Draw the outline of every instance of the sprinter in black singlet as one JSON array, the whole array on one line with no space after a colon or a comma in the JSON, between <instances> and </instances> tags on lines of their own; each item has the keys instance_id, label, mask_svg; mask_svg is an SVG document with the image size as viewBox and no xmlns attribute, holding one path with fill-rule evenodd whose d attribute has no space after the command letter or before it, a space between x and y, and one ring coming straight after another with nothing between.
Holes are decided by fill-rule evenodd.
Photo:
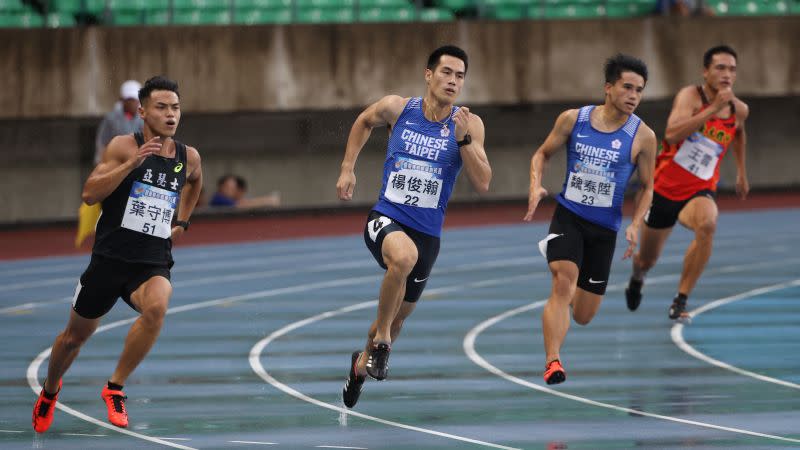
<instances>
[{"instance_id":1,"label":"sprinter in black singlet","mask_svg":"<svg viewBox=\"0 0 800 450\"><path fill-rule=\"evenodd\" d=\"M102 214L97 226L96 240L89 266L81 276L75 291L69 320L65 330L57 337L53 346L46 379L33 411L33 428L41 434L50 427L63 376L84 344L97 328L101 317L109 311L120 297L140 315L130 329L115 371L102 390L101 397L107 405L109 421L119 427L128 427L128 418L122 388L127 378L147 354L159 335L172 291L170 277L172 240L184 233L189 227L189 219L199 196L202 184L201 160L197 150L173 139L180 119L180 107L177 83L161 76L149 79L138 93L141 104L139 113L144 121L143 132L119 136L110 142L101 162L90 175L84 186L82 197L88 205L102 202Z\"/></svg>"}]
</instances>

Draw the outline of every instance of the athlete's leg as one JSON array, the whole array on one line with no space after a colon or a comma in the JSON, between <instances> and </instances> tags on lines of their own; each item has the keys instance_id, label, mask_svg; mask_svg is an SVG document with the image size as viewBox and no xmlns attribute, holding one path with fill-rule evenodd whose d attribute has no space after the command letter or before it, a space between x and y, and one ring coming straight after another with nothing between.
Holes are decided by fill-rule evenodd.
<instances>
[{"instance_id":1,"label":"athlete's leg","mask_svg":"<svg viewBox=\"0 0 800 450\"><path fill-rule=\"evenodd\" d=\"M380 290L377 318L374 324L375 330L374 337L371 333L371 339L376 344L380 343L391 344L392 340L391 332L392 324L400 309L405 292L407 278L416 264L418 256L417 246L405 232L392 232L385 236L381 249L383 260L387 268Z\"/></svg>"},{"instance_id":2,"label":"athlete's leg","mask_svg":"<svg viewBox=\"0 0 800 450\"><path fill-rule=\"evenodd\" d=\"M583 325L587 325L597 313L604 296L590 292L578 287L575 292L572 302L572 316L576 323Z\"/></svg>"},{"instance_id":3,"label":"athlete's leg","mask_svg":"<svg viewBox=\"0 0 800 450\"><path fill-rule=\"evenodd\" d=\"M578 267L574 262L566 260L560 260L549 263L552 276L552 287L551 294L543 310L542 319L544 342L547 363L554 360L559 359L559 352L568 330L570 323L570 303L575 295L578 276L579 272Z\"/></svg>"},{"instance_id":4,"label":"athlete's leg","mask_svg":"<svg viewBox=\"0 0 800 450\"><path fill-rule=\"evenodd\" d=\"M113 375L108 381L123 386L127 378L140 363L152 347L160 333L172 291L172 287L169 280L162 276L153 276L137 288L130 296L131 302L141 314L131 327L128 333L123 350Z\"/></svg>"},{"instance_id":5,"label":"athlete's leg","mask_svg":"<svg viewBox=\"0 0 800 450\"><path fill-rule=\"evenodd\" d=\"M632 264L633 268L631 278L639 281L643 280L649 270L655 265L663 250L665 244L673 228L652 228L646 224L643 224L640 239L639 249L634 255L632 259Z\"/></svg>"},{"instance_id":6,"label":"athlete's leg","mask_svg":"<svg viewBox=\"0 0 800 450\"><path fill-rule=\"evenodd\" d=\"M64 331L56 337L49 360L48 371L44 386L46 392L52 394L58 391L59 382L79 353L82 346L94 332L99 324L100 318L91 319L83 318L71 309L68 323Z\"/></svg>"},{"instance_id":7,"label":"athlete's leg","mask_svg":"<svg viewBox=\"0 0 800 450\"><path fill-rule=\"evenodd\" d=\"M679 215L679 221L685 226L694 231L696 237L690 244L686 252L678 290L679 294L688 296L694 288L706 265L712 253L713 239L716 228L718 213L717 206L713 199L705 196L697 196L688 202Z\"/></svg>"},{"instance_id":8,"label":"athlete's leg","mask_svg":"<svg viewBox=\"0 0 800 450\"><path fill-rule=\"evenodd\" d=\"M405 320L408 318L415 308L417 302L412 302L402 301L400 306L391 325L391 342L394 343L399 336ZM365 349L366 353L375 346L375 337L377 330L377 321L372 324L369 332L368 339ZM361 357L359 360L357 365L358 371L357 370L358 375L366 375L366 358Z\"/></svg>"}]
</instances>

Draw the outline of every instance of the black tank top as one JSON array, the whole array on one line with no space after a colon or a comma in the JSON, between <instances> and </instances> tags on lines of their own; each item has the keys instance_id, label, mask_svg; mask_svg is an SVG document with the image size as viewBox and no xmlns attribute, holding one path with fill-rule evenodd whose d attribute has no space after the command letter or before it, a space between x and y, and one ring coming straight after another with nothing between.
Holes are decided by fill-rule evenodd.
<instances>
[{"instance_id":1,"label":"black tank top","mask_svg":"<svg viewBox=\"0 0 800 450\"><path fill-rule=\"evenodd\" d=\"M171 253L172 243L170 237L171 223L179 203L180 193L186 181L187 162L186 147L183 143L175 141L175 159L151 154L140 166L129 173L116 189L102 201L102 213L97 225L95 243L93 249L94 254L128 262L161 265L171 265L173 261ZM133 134L138 146L144 145L144 135L140 132Z\"/></svg>"}]
</instances>

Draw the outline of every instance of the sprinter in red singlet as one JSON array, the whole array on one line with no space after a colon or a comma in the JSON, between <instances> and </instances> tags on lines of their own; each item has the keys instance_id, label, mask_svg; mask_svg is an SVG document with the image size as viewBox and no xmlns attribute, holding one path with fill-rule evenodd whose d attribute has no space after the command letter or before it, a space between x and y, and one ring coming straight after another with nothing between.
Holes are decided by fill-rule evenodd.
<instances>
[{"instance_id":1,"label":"sprinter in red singlet","mask_svg":"<svg viewBox=\"0 0 800 450\"><path fill-rule=\"evenodd\" d=\"M686 306L687 298L695 286L711 254L718 213L715 199L721 160L732 145L737 167L736 192L744 200L749 190L745 161L746 134L744 124L749 112L747 105L736 97L732 89L736 79L737 54L728 45L720 45L707 50L704 55L703 85L683 87L675 98L656 165L653 201L650 209L644 220L640 249L633 257L633 271L625 293L628 307L632 312L638 308L642 297L641 291L646 273L654 266L676 221L695 232L695 238L687 249L677 293L669 310L669 318L674 319L687 319Z\"/></svg>"}]
</instances>

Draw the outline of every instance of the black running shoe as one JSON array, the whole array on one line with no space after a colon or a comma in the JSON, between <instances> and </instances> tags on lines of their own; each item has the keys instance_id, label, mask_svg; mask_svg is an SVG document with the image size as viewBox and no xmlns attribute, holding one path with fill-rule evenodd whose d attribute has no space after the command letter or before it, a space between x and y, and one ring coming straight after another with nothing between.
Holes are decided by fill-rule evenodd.
<instances>
[{"instance_id":1,"label":"black running shoe","mask_svg":"<svg viewBox=\"0 0 800 450\"><path fill-rule=\"evenodd\" d=\"M358 400L366 378L366 376L359 376L357 373L356 366L361 353L359 350L352 353L350 369L342 392L344 405L349 408L353 408Z\"/></svg>"},{"instance_id":2,"label":"black running shoe","mask_svg":"<svg viewBox=\"0 0 800 450\"><path fill-rule=\"evenodd\" d=\"M388 362L390 351L390 345L383 343L374 346L371 350L368 357L366 365L366 370L370 377L371 377L378 381L384 380L388 374Z\"/></svg>"},{"instance_id":3,"label":"black running shoe","mask_svg":"<svg viewBox=\"0 0 800 450\"><path fill-rule=\"evenodd\" d=\"M669 309L669 318L675 320L688 320L690 317L686 310L686 298L675 297L672 304Z\"/></svg>"},{"instance_id":4,"label":"black running shoe","mask_svg":"<svg viewBox=\"0 0 800 450\"><path fill-rule=\"evenodd\" d=\"M641 290L643 285L643 280L635 280L631 278L627 287L625 290L625 295L628 309L631 311L635 311L639 306L641 302L642 296Z\"/></svg>"}]
</instances>

